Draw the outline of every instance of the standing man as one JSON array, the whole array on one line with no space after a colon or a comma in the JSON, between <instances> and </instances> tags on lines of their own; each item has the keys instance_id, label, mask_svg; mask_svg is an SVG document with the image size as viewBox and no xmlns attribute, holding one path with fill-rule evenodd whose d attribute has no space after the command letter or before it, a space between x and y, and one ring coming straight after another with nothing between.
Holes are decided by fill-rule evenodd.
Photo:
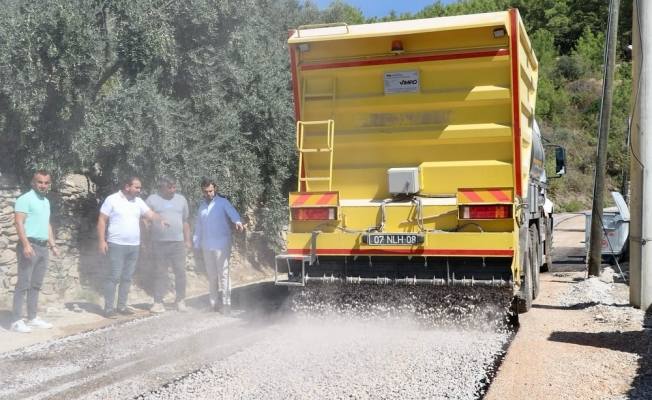
<instances>
[{"instance_id":1,"label":"standing man","mask_svg":"<svg viewBox=\"0 0 652 400\"><path fill-rule=\"evenodd\" d=\"M171 174L161 176L158 193L150 195L146 201L146 205L153 211L160 215L170 223L170 228L165 229L156 224L149 225L147 220L143 220L145 228L150 232L151 249L155 265L154 303L150 310L154 313L161 313L165 311L163 300L166 286L168 261L172 266L175 276L175 289L176 293L175 308L183 312L187 311L184 300L186 293L186 253L192 249L192 245L188 217L189 211L187 202L184 196L176 193L177 187L177 181L175 176Z\"/></svg>"},{"instance_id":2,"label":"standing man","mask_svg":"<svg viewBox=\"0 0 652 400\"><path fill-rule=\"evenodd\" d=\"M110 271L105 284L105 307L104 312L106 318L116 318L114 303L116 287L119 283L119 289L117 305L117 312L123 315L134 315L133 311L126 307L132 277L138 258L140 243L140 220L143 216L166 228L171 225L159 215L150 210L143 200L137 197L141 189L141 179L132 175L124 181L121 190L114 194L107 197L101 207L97 227L100 254L108 254L110 265ZM108 239L106 239L107 223L108 225Z\"/></svg>"},{"instance_id":3,"label":"standing man","mask_svg":"<svg viewBox=\"0 0 652 400\"><path fill-rule=\"evenodd\" d=\"M14 289L11 331L29 333L32 328L52 329L52 324L45 322L37 316L38 297L49 261L48 245L57 257L61 254L55 243L53 231L50 221L50 202L45 196L51 183L51 178L49 172L45 170L39 170L34 173L30 191L20 196L15 203L15 224L19 238L16 250L17 254L18 270L17 282ZM26 297L27 321L23 320L22 309Z\"/></svg>"},{"instance_id":4,"label":"standing man","mask_svg":"<svg viewBox=\"0 0 652 400\"><path fill-rule=\"evenodd\" d=\"M199 206L193 241L195 248L201 248L206 266L209 282L209 294L210 304L212 308L216 307L218 290L217 278L221 277L223 314L229 316L231 301L230 297L231 287L231 282L228 269L231 252L231 229L229 221L233 223L238 231L243 231L243 225L238 213L230 202L216 193L216 185L213 180L204 179L201 184L204 199Z\"/></svg>"}]
</instances>

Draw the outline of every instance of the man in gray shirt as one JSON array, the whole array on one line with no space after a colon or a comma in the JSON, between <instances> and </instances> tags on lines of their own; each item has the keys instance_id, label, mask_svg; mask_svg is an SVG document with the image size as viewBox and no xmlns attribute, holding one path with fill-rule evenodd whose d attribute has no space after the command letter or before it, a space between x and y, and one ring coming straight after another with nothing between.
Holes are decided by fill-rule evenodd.
<instances>
[{"instance_id":1,"label":"man in gray shirt","mask_svg":"<svg viewBox=\"0 0 652 400\"><path fill-rule=\"evenodd\" d=\"M147 206L160 215L171 224L166 230L156 224L149 224L144 219L145 231L150 233L151 252L155 266L154 304L149 311L156 313L165 312L163 301L166 287L168 261L172 266L175 277L175 289L176 293L175 308L179 311L187 311L184 301L186 293L186 253L192 249L192 245L188 217L188 205L184 196L176 193L177 187L177 181L175 176L171 174L161 176L158 193L149 196L146 201Z\"/></svg>"}]
</instances>

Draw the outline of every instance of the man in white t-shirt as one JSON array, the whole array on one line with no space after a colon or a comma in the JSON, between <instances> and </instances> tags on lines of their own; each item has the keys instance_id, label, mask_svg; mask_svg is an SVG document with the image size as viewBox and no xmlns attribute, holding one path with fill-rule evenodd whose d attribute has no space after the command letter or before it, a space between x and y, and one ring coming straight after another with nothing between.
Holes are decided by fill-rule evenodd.
<instances>
[{"instance_id":1,"label":"man in white t-shirt","mask_svg":"<svg viewBox=\"0 0 652 400\"><path fill-rule=\"evenodd\" d=\"M141 181L138 177L132 176L125 180L120 191L107 197L101 207L97 227L99 250L102 254L108 254L111 269L105 284L105 305L104 312L106 318L116 318L116 312L125 315L132 315L133 313L126 305L131 283L131 279L137 262L140 245L140 218L144 217L167 228L171 225L159 215L152 211L138 195L141 189ZM119 284L117 308L114 308L115 291ZM106 237L108 224L108 239Z\"/></svg>"}]
</instances>

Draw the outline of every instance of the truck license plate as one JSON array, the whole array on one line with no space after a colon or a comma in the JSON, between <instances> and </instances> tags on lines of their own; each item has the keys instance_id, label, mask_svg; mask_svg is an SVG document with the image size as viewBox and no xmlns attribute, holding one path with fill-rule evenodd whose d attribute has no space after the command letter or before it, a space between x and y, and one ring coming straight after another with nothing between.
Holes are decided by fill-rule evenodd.
<instances>
[{"instance_id":1,"label":"truck license plate","mask_svg":"<svg viewBox=\"0 0 652 400\"><path fill-rule=\"evenodd\" d=\"M367 239L367 244L372 245L416 245L423 242L420 237L416 234L368 234Z\"/></svg>"}]
</instances>

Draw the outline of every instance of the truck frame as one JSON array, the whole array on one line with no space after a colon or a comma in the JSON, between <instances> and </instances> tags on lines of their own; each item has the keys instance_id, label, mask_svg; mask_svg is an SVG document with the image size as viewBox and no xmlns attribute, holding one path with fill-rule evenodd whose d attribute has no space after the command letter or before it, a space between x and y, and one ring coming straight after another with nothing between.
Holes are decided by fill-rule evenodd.
<instances>
[{"instance_id":1,"label":"truck frame","mask_svg":"<svg viewBox=\"0 0 652 400\"><path fill-rule=\"evenodd\" d=\"M333 24L306 26L290 31L289 43L297 127L298 190L289 194L289 231L287 235L287 253L276 257L276 284L301 287L312 282L486 286L512 289L515 296L514 307L520 312L528 311L539 290L539 271L551 265L553 207L547 195L544 148L535 118L538 63L517 9L502 12L360 25ZM565 172L564 148L557 148L557 177Z\"/></svg>"}]
</instances>

